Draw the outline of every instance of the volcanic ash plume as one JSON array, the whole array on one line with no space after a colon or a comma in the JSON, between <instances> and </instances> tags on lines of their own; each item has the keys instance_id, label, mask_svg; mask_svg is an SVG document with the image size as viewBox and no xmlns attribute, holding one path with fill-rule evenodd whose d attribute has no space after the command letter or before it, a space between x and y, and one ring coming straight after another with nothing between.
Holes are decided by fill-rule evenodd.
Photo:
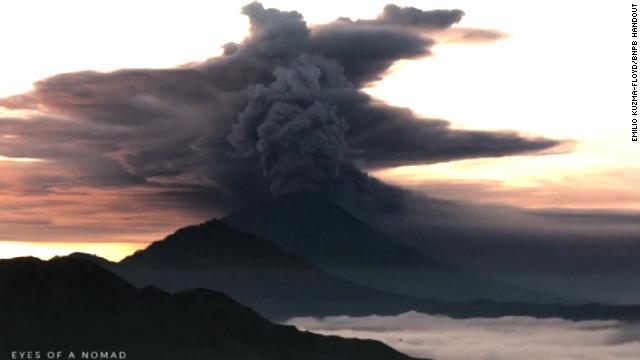
<instances>
[{"instance_id":1,"label":"volcanic ash plume","mask_svg":"<svg viewBox=\"0 0 640 360\"><path fill-rule=\"evenodd\" d=\"M274 70L275 81L268 86L258 84L250 87L247 92L248 105L240 115L238 123L234 126L229 139L242 157L257 157L264 175L270 182L270 188L275 195L306 190L317 190L339 175L339 166L344 157L347 146L346 138L347 124L344 118L340 117L336 105L327 99L330 92L351 86L344 76L342 68L334 61L322 57L303 54L296 59L287 67L279 67Z\"/></svg>"}]
</instances>

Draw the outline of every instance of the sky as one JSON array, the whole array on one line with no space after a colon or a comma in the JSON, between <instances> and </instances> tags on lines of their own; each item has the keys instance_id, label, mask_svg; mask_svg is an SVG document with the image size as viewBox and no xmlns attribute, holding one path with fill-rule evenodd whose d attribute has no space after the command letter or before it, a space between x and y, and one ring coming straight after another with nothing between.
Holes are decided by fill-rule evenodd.
<instances>
[{"instance_id":1,"label":"sky","mask_svg":"<svg viewBox=\"0 0 640 360\"><path fill-rule=\"evenodd\" d=\"M366 170L385 181L424 192L435 197L481 203L495 203L527 208L603 209L629 212L640 209L640 190L633 186L640 180L639 145L630 141L629 97L627 4L579 1L520 3L505 1L468 1L399 1L394 4L429 9L464 9L465 17L449 31L436 34L431 56L400 60L392 66L381 80L366 84L365 91L379 102L410 109L419 117L448 120L454 130L515 131L526 137L560 140L562 144L540 152L498 157L455 159L433 163L377 166ZM29 93L34 82L59 74L90 70L106 72L124 68L163 69L200 61L222 54L223 44L240 41L249 34L249 21L239 11L247 1L128 1L6 1L0 4L2 42L0 62L0 97ZM34 254L44 257L81 250L116 259L183 226L222 214L214 210L201 212L201 204L190 206L145 201L155 189L143 186L115 186L98 178L102 175L96 164L94 181L79 183L78 163L89 160L80 158L61 162L37 155L41 139L33 139L32 149L10 149L0 152L0 257ZM284 1L263 1L265 7L299 11L310 25L326 23L343 16L359 19L375 19L388 1L295 2ZM494 41L456 41L456 29L490 29L504 35ZM8 118L38 118L43 110L37 107L27 108L0 107L0 116ZM8 130L0 135L7 144L25 144Z\"/></svg>"}]
</instances>

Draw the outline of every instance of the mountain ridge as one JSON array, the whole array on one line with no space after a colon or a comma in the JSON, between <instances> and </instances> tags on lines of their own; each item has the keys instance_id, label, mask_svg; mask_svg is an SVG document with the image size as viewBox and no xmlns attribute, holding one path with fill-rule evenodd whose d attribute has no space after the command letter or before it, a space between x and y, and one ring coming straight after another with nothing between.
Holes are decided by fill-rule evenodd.
<instances>
[{"instance_id":1,"label":"mountain ridge","mask_svg":"<svg viewBox=\"0 0 640 360\"><path fill-rule=\"evenodd\" d=\"M47 261L31 258L0 260L0 307L0 355L18 349L76 351L92 349L127 352L127 357L138 359L207 359L216 358L240 360L350 359L407 360L412 359L379 342L329 337L298 331L293 327L273 324L247 307L238 303L226 295L212 290L198 289L172 294L150 287L138 289L100 266L87 260L74 257L60 257Z\"/></svg>"},{"instance_id":2,"label":"mountain ridge","mask_svg":"<svg viewBox=\"0 0 640 360\"><path fill-rule=\"evenodd\" d=\"M247 207L224 217L222 221L239 229L264 239L284 250L303 257L313 264L332 275L368 288L425 298L436 298L453 301L465 301L486 298L502 301L554 302L562 301L557 297L473 276L456 270L380 232L331 201L315 193L306 192L283 195L270 202Z\"/></svg>"},{"instance_id":3,"label":"mountain ridge","mask_svg":"<svg viewBox=\"0 0 640 360\"><path fill-rule=\"evenodd\" d=\"M363 287L327 274L297 256L289 254L275 247L268 242L217 221L209 222L179 230L148 248L166 252L155 261L153 254L140 250L122 264L109 263L107 268L140 287L151 285L170 291L182 291L194 288L203 287L221 291L257 310L270 319L278 321L297 316L362 315L395 315L409 311L444 315L455 318L486 317L495 317L516 315L540 317L559 317L576 320L603 319L640 320L640 306L617 307L593 304L571 305L556 303L499 302L488 299L476 299L472 301L450 301L420 298ZM250 246L254 249L265 248L277 255L286 264L292 264L287 259L295 259L293 267L281 269L255 266L246 259L237 267L218 264L215 255L194 247L187 254L205 258L209 263L207 268L186 269L178 265L184 260L174 258L180 251L174 251L170 245L180 246L220 242L227 242L226 247L241 246L232 252L234 260L247 255L242 251L246 245L262 242L260 246ZM185 235L200 236L196 239L183 241ZM88 259L100 259L91 256L75 254ZM222 229L227 233L220 235L217 231Z\"/></svg>"},{"instance_id":4,"label":"mountain ridge","mask_svg":"<svg viewBox=\"0 0 640 360\"><path fill-rule=\"evenodd\" d=\"M99 258L76 254L90 259L118 274L137 286L153 285L168 291L182 291L199 287L210 288L227 293L272 319L284 319L288 317L313 314L318 316L342 314L363 315L374 313L395 312L409 308L408 300L401 296L363 287L328 274L306 261L303 257L283 251L269 242L231 227L217 220L211 220L201 224L185 227L137 252L117 263L105 262Z\"/></svg>"}]
</instances>

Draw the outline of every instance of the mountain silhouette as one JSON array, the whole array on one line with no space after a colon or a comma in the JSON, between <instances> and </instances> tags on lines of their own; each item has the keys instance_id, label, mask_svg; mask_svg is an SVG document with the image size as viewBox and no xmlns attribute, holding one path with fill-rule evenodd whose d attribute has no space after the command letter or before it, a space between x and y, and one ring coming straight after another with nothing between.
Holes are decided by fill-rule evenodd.
<instances>
[{"instance_id":1,"label":"mountain silhouette","mask_svg":"<svg viewBox=\"0 0 640 360\"><path fill-rule=\"evenodd\" d=\"M44 261L33 258L19 258L0 261L0 358L11 358L10 351L41 351L43 356L45 351L94 351L125 352L128 359L177 359L280 360L295 359L324 360L328 359L397 360L411 359L379 342L328 337L299 331L293 327L274 324L223 294L209 290L199 289L173 294L149 287L138 289L92 262L76 257L67 257Z\"/></svg>"},{"instance_id":2,"label":"mountain silhouette","mask_svg":"<svg viewBox=\"0 0 640 360\"><path fill-rule=\"evenodd\" d=\"M227 293L237 300L254 308L259 312L273 319L281 319L293 316L310 315L367 315L373 313L397 313L410 309L409 301L400 296L365 288L327 274L302 258L279 249L269 242L231 227L217 220L212 220L205 223L180 229L162 241L158 241L115 264L93 257L93 261L119 274L136 286L153 285L168 291L182 291L195 288L208 288Z\"/></svg>"},{"instance_id":3,"label":"mountain silhouette","mask_svg":"<svg viewBox=\"0 0 640 360\"><path fill-rule=\"evenodd\" d=\"M94 256L83 254L75 254L71 257L90 261L116 273L138 287L154 286L173 293L196 288L204 288L220 291L249 306L268 318L278 321L297 316L313 316L344 315L359 316L375 314L382 315L394 315L410 311L445 315L456 318L485 317L496 317L514 315L541 317L559 317L576 320L597 319L614 319L629 320L640 319L640 306L567 305L554 303L500 302L488 299L481 299L470 301L451 301L435 299L427 299L368 288L337 278L324 272L300 257L279 249L267 241L236 229L217 220L213 220L202 224L184 228L117 263L112 263Z\"/></svg>"},{"instance_id":4,"label":"mountain silhouette","mask_svg":"<svg viewBox=\"0 0 640 360\"><path fill-rule=\"evenodd\" d=\"M281 196L271 202L249 207L227 216L223 221L237 228L265 239L282 249L301 256L333 275L364 286L391 292L429 298L459 301L489 298L502 301L550 302L559 300L558 298L476 277L455 270L381 233L332 202L315 193L297 193Z\"/></svg>"}]
</instances>

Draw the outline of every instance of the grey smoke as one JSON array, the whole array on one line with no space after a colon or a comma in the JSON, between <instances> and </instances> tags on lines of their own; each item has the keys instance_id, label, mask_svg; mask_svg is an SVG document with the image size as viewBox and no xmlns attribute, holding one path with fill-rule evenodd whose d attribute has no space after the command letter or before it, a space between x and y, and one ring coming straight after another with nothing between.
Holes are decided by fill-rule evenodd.
<instances>
[{"instance_id":1,"label":"grey smoke","mask_svg":"<svg viewBox=\"0 0 640 360\"><path fill-rule=\"evenodd\" d=\"M336 62L317 56L300 55L289 67L279 67L274 70L275 80L269 87L259 84L251 87L247 93L248 105L239 117L239 121L234 127L229 139L243 157L258 157L264 176L271 182L271 190L277 195L284 193L319 189L339 176L339 164L344 160L347 147L346 132L348 127L346 121L338 115L336 104L318 99L323 99L321 92L350 87L339 66Z\"/></svg>"},{"instance_id":2,"label":"grey smoke","mask_svg":"<svg viewBox=\"0 0 640 360\"><path fill-rule=\"evenodd\" d=\"M250 18L250 35L240 43L226 45L224 55L178 68L162 70L122 70L110 73L84 72L64 74L40 81L31 92L0 100L0 106L39 111L29 120L0 118L0 131L17 137L0 139L0 153L7 156L39 158L65 164L75 169L75 176L66 180L67 184L109 184L114 186L147 185L174 196L183 191L190 204L195 197L200 205L214 207L220 211L271 196L273 189L292 187L303 189L326 187L358 188L365 182L348 183L354 178L365 179L367 174L354 175L362 169L537 152L560 144L555 140L527 137L507 132L453 130L446 121L422 118L408 110L379 103L361 90L365 84L381 77L395 60L428 55L434 40L415 33L412 26L383 24L376 20L346 22L342 20L310 28L299 13L267 9L258 3L251 3L241 10ZM313 115L315 127L324 129L323 140L314 151L291 142L292 154L280 156L289 148L274 144L276 116L268 111L277 101L291 105L277 105L279 117L285 108L297 114ZM450 13L426 12L421 25L451 23ZM294 178L316 165L321 162L319 177ZM259 148L270 152L258 154L259 131L268 116L270 125L263 130L264 139ZM278 176L294 162L285 177ZM323 183L333 178L335 184L318 184ZM327 121L317 119L321 112Z\"/></svg>"},{"instance_id":3,"label":"grey smoke","mask_svg":"<svg viewBox=\"0 0 640 360\"><path fill-rule=\"evenodd\" d=\"M460 21L464 15L463 10L439 10L425 11L412 7L401 7L391 4L385 7L383 12L376 20L380 23L384 24L401 25L421 27L429 29L434 28L446 28Z\"/></svg>"}]
</instances>

